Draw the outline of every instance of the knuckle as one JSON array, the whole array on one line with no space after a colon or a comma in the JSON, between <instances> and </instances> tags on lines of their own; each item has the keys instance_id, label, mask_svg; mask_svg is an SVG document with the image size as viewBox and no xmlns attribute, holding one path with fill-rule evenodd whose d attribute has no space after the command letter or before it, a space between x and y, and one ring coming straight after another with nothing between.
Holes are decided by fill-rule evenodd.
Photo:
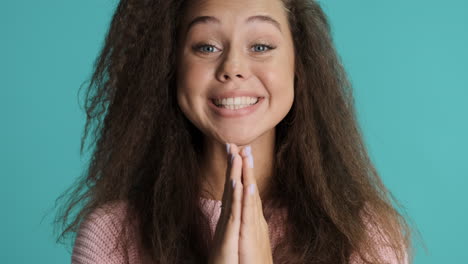
<instances>
[{"instance_id":1,"label":"knuckle","mask_svg":"<svg viewBox=\"0 0 468 264\"><path fill-rule=\"evenodd\" d=\"M242 217L241 222L242 225L247 226L250 224L250 219L249 221L248 217Z\"/></svg>"},{"instance_id":2,"label":"knuckle","mask_svg":"<svg viewBox=\"0 0 468 264\"><path fill-rule=\"evenodd\" d=\"M243 185L241 181L236 181L236 185L235 187L236 189L239 188L242 190L243 189ZM235 196L236 201L239 201L241 198L237 196Z\"/></svg>"},{"instance_id":3,"label":"knuckle","mask_svg":"<svg viewBox=\"0 0 468 264\"><path fill-rule=\"evenodd\" d=\"M228 222L231 224L235 224L238 220L239 222L239 218L236 212L231 211L231 212L228 217Z\"/></svg>"}]
</instances>

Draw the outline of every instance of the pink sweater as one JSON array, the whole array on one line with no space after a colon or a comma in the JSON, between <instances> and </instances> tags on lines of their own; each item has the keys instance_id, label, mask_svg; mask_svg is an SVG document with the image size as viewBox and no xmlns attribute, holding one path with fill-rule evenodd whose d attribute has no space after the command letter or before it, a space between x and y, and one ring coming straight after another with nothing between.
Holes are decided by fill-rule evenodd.
<instances>
[{"instance_id":1,"label":"pink sweater","mask_svg":"<svg viewBox=\"0 0 468 264\"><path fill-rule=\"evenodd\" d=\"M117 202L108 205L105 209L101 208L97 209L86 218L80 226L74 246L72 254L72 264L122 264L126 263L131 264L137 264L150 263L149 258L140 251L138 232L129 232L129 235L126 247L119 247L115 250L113 250L117 244L117 236L121 227L126 206L125 202ZM213 235L221 212L221 201L205 199L202 197L200 201L204 203L203 209L205 214L210 216L210 226ZM280 228L282 216L284 216L284 211L276 214L268 221L270 236L270 243L272 248L276 245L283 234ZM397 264L394 253L384 247L380 247L387 264ZM359 264L363 262L355 255L351 257L351 264ZM404 264L408 263L407 259Z\"/></svg>"}]
</instances>

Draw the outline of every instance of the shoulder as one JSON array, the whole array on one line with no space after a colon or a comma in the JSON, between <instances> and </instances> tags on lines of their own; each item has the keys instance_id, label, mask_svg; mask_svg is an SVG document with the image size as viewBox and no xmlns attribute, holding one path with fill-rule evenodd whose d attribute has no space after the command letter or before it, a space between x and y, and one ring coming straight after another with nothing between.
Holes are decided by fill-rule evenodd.
<instances>
[{"instance_id":1,"label":"shoulder","mask_svg":"<svg viewBox=\"0 0 468 264\"><path fill-rule=\"evenodd\" d=\"M126 249L120 244L119 236L122 230L126 211L127 204L122 201L108 203L96 209L86 216L79 228L75 241L72 254L72 264L107 263L125 263L126 255Z\"/></svg>"}]
</instances>

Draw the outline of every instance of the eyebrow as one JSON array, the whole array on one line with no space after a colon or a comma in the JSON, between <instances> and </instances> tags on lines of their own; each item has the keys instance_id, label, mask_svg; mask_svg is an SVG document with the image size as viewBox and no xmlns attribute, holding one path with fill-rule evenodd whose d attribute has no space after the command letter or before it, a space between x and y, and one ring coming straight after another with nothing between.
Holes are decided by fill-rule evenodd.
<instances>
[{"instance_id":1,"label":"eyebrow","mask_svg":"<svg viewBox=\"0 0 468 264\"><path fill-rule=\"evenodd\" d=\"M262 15L256 15L250 17L246 19L245 23L248 24L258 21L262 22L266 22L273 25L274 26L281 32L282 32L281 28L280 23L271 17L270 16ZM190 29L190 28L197 24L203 24L210 23L221 24L220 20L215 17L211 16L199 16L192 20L188 25L186 31L187 34Z\"/></svg>"}]
</instances>

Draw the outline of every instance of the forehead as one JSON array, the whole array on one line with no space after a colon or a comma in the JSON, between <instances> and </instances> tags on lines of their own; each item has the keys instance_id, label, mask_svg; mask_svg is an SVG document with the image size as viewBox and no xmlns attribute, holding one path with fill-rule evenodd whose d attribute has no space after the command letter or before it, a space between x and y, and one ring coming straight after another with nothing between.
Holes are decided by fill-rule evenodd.
<instances>
[{"instance_id":1,"label":"forehead","mask_svg":"<svg viewBox=\"0 0 468 264\"><path fill-rule=\"evenodd\" d=\"M270 24L275 27L280 31L285 29L287 22L286 11L281 0L193 0L188 2L185 11L184 19L182 22L182 30L186 33L191 28L200 24L204 24L220 26L225 25L233 26L254 24L256 22L264 22Z\"/></svg>"}]
</instances>

